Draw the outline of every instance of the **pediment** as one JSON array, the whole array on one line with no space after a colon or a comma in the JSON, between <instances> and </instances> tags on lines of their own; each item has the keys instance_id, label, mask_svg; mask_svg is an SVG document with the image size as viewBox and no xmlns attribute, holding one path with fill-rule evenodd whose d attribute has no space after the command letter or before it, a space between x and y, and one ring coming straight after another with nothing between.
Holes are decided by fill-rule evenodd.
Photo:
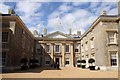
<instances>
[{"instance_id":1,"label":"pediment","mask_svg":"<svg viewBox=\"0 0 120 80\"><path fill-rule=\"evenodd\" d=\"M57 31L57 32L52 33L48 35L45 36L48 38L67 38L68 36L67 35Z\"/></svg>"}]
</instances>

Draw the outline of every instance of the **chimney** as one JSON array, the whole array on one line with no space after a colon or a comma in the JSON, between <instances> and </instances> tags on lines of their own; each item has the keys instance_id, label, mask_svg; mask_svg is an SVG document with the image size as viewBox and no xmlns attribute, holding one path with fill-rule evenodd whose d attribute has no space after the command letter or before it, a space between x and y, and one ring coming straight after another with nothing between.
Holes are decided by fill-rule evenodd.
<instances>
[{"instance_id":1,"label":"chimney","mask_svg":"<svg viewBox=\"0 0 120 80\"><path fill-rule=\"evenodd\" d=\"M77 31L77 35L80 36L81 36L81 31Z\"/></svg>"},{"instance_id":2,"label":"chimney","mask_svg":"<svg viewBox=\"0 0 120 80\"><path fill-rule=\"evenodd\" d=\"M69 30L69 35L73 34L72 33L71 27Z\"/></svg>"},{"instance_id":3,"label":"chimney","mask_svg":"<svg viewBox=\"0 0 120 80\"><path fill-rule=\"evenodd\" d=\"M36 30L34 30L33 33L34 36L38 35L38 31Z\"/></svg>"},{"instance_id":4,"label":"chimney","mask_svg":"<svg viewBox=\"0 0 120 80\"><path fill-rule=\"evenodd\" d=\"M47 35L47 30L48 29L44 28L44 35Z\"/></svg>"},{"instance_id":5,"label":"chimney","mask_svg":"<svg viewBox=\"0 0 120 80\"><path fill-rule=\"evenodd\" d=\"M12 9L8 9L8 14L16 14L14 10Z\"/></svg>"},{"instance_id":6,"label":"chimney","mask_svg":"<svg viewBox=\"0 0 120 80\"><path fill-rule=\"evenodd\" d=\"M104 9L101 14L102 15L107 15L107 13Z\"/></svg>"}]
</instances>

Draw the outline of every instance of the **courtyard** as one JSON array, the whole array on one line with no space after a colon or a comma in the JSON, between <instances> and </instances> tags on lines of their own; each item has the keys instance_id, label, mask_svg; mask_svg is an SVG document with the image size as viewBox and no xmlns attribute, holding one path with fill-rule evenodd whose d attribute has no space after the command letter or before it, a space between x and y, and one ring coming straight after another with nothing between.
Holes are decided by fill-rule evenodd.
<instances>
[{"instance_id":1,"label":"courtyard","mask_svg":"<svg viewBox=\"0 0 120 80\"><path fill-rule=\"evenodd\" d=\"M92 71L88 69L84 69L73 67L61 67L60 70L54 69L55 68L45 67L41 67L39 68L31 69L24 71L19 70L15 72L11 73L4 73L2 74L2 78L117 78L118 76L118 72L116 71L108 71L96 70Z\"/></svg>"}]
</instances>

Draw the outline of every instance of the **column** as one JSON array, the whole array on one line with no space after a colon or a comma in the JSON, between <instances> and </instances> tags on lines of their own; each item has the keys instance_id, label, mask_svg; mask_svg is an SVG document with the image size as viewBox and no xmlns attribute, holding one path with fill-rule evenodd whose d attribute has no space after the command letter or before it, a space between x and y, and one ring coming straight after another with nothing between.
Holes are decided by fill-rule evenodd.
<instances>
[{"instance_id":1,"label":"column","mask_svg":"<svg viewBox=\"0 0 120 80\"><path fill-rule=\"evenodd\" d=\"M70 52L71 50L70 55L70 66L74 66L74 51L73 42L71 42L70 45Z\"/></svg>"},{"instance_id":2,"label":"column","mask_svg":"<svg viewBox=\"0 0 120 80\"><path fill-rule=\"evenodd\" d=\"M51 54L51 60L52 58L51 63L54 64L54 43L51 43L51 48L50 46Z\"/></svg>"},{"instance_id":3,"label":"column","mask_svg":"<svg viewBox=\"0 0 120 80\"><path fill-rule=\"evenodd\" d=\"M62 53L61 51L62 57L62 65L64 68L65 64L65 43L62 43Z\"/></svg>"},{"instance_id":4,"label":"column","mask_svg":"<svg viewBox=\"0 0 120 80\"><path fill-rule=\"evenodd\" d=\"M43 43L41 44L42 48L42 66L45 66L45 43Z\"/></svg>"}]
</instances>

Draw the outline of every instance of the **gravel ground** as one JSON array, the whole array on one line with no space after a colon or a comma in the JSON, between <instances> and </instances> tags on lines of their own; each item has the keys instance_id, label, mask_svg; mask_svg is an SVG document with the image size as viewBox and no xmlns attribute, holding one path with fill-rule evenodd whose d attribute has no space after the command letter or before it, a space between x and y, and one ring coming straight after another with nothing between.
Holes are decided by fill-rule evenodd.
<instances>
[{"instance_id":1,"label":"gravel ground","mask_svg":"<svg viewBox=\"0 0 120 80\"><path fill-rule=\"evenodd\" d=\"M63 67L59 70L58 70L51 68L45 67L43 68L29 69L30 70L22 71L20 70L13 73L7 73L1 74L2 76L2 78L117 78L118 76L118 72L116 71L105 71L97 70L99 71L95 70L97 71L91 71L88 69L84 69L73 67Z\"/></svg>"}]
</instances>

